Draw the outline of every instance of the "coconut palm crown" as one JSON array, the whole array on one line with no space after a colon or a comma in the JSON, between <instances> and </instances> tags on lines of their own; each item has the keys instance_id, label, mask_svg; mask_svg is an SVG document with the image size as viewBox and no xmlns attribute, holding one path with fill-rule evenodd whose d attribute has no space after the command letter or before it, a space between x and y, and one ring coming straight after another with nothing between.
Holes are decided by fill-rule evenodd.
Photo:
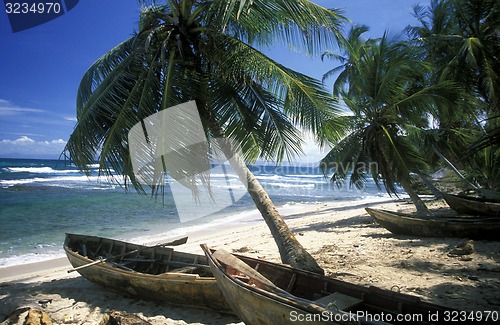
<instances>
[{"instance_id":1,"label":"coconut palm crown","mask_svg":"<svg viewBox=\"0 0 500 325\"><path fill-rule=\"evenodd\" d=\"M248 191L270 227L278 245L283 262L321 272L320 268L300 245L288 229L265 192L245 165L245 161L252 162L259 158L276 160L289 159L301 152L301 133L298 128L314 132L319 139L324 138L323 123L335 121L336 103L319 81L281 65L259 50L279 42L312 55L316 55L336 44L341 24L345 19L336 10L328 10L306 0L168 0L162 5L144 6L141 12L138 30L132 37L112 49L93 64L82 78L77 94L77 123L65 149L71 160L81 169L88 172L88 166L98 158L101 172L109 176L123 175L122 183L143 190L143 186L133 173L127 135L132 127L150 115L188 101L195 100L208 139L227 139L231 143L223 154L233 156L232 146L240 147L244 155L235 163L246 171L238 176L248 184ZM162 183L152 185L153 193L162 187Z\"/></svg>"},{"instance_id":2,"label":"coconut palm crown","mask_svg":"<svg viewBox=\"0 0 500 325\"><path fill-rule=\"evenodd\" d=\"M337 70L341 71L335 85L334 92L339 94L353 115L347 117L350 121L350 127L342 140L334 142L332 150L324 157L320 164L325 173L333 170L332 180L342 184L349 175L351 184L362 188L365 178L370 174L377 185L383 183L388 193L398 193L396 184L401 185L415 204L418 213L428 215L429 211L412 187L412 174L425 174L429 166L408 135L426 128L429 122L428 115L440 102L449 102L444 96L453 85L446 82L426 87L426 79L431 67L428 63L421 60L417 49L395 37L391 37L386 33L379 39L362 41L361 36L367 30L365 26L358 27L354 26L344 46L344 55L338 57L343 65L324 75L327 77Z\"/></svg>"}]
</instances>

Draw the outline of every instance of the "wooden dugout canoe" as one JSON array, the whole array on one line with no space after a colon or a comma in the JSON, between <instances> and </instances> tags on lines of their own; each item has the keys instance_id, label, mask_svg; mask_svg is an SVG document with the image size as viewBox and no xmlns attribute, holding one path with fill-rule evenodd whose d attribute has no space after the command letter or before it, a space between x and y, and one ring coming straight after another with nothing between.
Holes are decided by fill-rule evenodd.
<instances>
[{"instance_id":1,"label":"wooden dugout canoe","mask_svg":"<svg viewBox=\"0 0 500 325\"><path fill-rule=\"evenodd\" d=\"M83 277L92 282L122 294L151 300L151 299L178 305L211 309L222 312L231 312L230 308L226 302L208 266L206 256L176 251L172 248L159 246L149 247L102 237L72 234L66 234L64 249L71 264ZM97 259L107 258L105 262L97 263Z\"/></svg>"},{"instance_id":2,"label":"wooden dugout canoe","mask_svg":"<svg viewBox=\"0 0 500 325\"><path fill-rule=\"evenodd\" d=\"M325 324L393 324L398 317L412 317L411 324L433 324L443 319L446 313L454 310L445 307L421 301L420 298L374 287L366 287L300 270L284 265L227 253L222 250L212 251L206 245L202 245L212 271L218 282L225 297L235 313L248 325L260 325ZM439 316L435 319L430 319L430 314Z\"/></svg>"},{"instance_id":3,"label":"wooden dugout canoe","mask_svg":"<svg viewBox=\"0 0 500 325\"><path fill-rule=\"evenodd\" d=\"M423 218L398 212L376 209L366 208L365 210L374 218L376 222L394 234L403 235L408 235L420 237L448 237L477 239L494 240L500 240L500 218L472 217L441 217Z\"/></svg>"},{"instance_id":4,"label":"wooden dugout canoe","mask_svg":"<svg viewBox=\"0 0 500 325\"><path fill-rule=\"evenodd\" d=\"M444 199L451 208L460 214L469 215L476 215L496 217L500 217L500 202L480 198L460 196L451 194L442 193Z\"/></svg>"}]
</instances>

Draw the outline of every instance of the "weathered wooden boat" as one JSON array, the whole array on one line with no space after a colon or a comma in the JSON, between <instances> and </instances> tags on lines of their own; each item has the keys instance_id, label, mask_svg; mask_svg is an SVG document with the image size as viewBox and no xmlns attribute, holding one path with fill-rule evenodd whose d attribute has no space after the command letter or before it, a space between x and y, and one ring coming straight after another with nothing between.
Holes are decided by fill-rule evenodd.
<instances>
[{"instance_id":1,"label":"weathered wooden boat","mask_svg":"<svg viewBox=\"0 0 500 325\"><path fill-rule=\"evenodd\" d=\"M73 234L66 234L64 249L71 264L83 277L92 282L122 294L148 299L152 299L177 305L214 309L223 312L231 312L230 308L226 302L207 263L206 256L176 251L171 247L165 247L164 244L151 247L101 237Z\"/></svg>"},{"instance_id":2,"label":"weathered wooden boat","mask_svg":"<svg viewBox=\"0 0 500 325\"><path fill-rule=\"evenodd\" d=\"M500 201L495 201L486 199L467 196L461 196L450 194L443 193L443 197L449 206L459 214L470 215L478 215L487 216L500 217Z\"/></svg>"},{"instance_id":3,"label":"weathered wooden boat","mask_svg":"<svg viewBox=\"0 0 500 325\"><path fill-rule=\"evenodd\" d=\"M223 250L212 251L206 245L202 245L212 271L233 311L248 325L327 324L350 324L354 323L369 324L390 324L404 319L413 324L432 324L444 319L446 313L454 310L426 302L417 297L379 288L361 286L279 264L231 254Z\"/></svg>"},{"instance_id":4,"label":"weathered wooden boat","mask_svg":"<svg viewBox=\"0 0 500 325\"><path fill-rule=\"evenodd\" d=\"M459 216L455 217L418 217L410 214L369 208L364 209L383 227L395 234L416 236L421 237L450 237L493 240L500 240L500 218L490 217L463 217Z\"/></svg>"},{"instance_id":5,"label":"weathered wooden boat","mask_svg":"<svg viewBox=\"0 0 500 325\"><path fill-rule=\"evenodd\" d=\"M500 192L493 190L489 189L479 188L477 191L479 192L481 196L488 200L500 202Z\"/></svg>"}]
</instances>

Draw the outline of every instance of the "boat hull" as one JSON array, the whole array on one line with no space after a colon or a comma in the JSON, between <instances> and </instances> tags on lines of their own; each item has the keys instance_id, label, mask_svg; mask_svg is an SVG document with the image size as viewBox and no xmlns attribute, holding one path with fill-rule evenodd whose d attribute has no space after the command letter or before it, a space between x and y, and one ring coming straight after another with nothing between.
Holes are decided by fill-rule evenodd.
<instances>
[{"instance_id":1,"label":"boat hull","mask_svg":"<svg viewBox=\"0 0 500 325\"><path fill-rule=\"evenodd\" d=\"M500 202L496 202L479 198L467 197L443 193L443 197L449 206L459 214L470 215L476 215L496 217L500 217Z\"/></svg>"},{"instance_id":2,"label":"boat hull","mask_svg":"<svg viewBox=\"0 0 500 325\"><path fill-rule=\"evenodd\" d=\"M156 300L177 305L211 309L223 312L231 312L230 308L226 302L213 276L201 276L197 274L191 274L172 271L156 274L149 274L120 268L115 264L104 262L76 270L84 277L94 283L122 294L152 300ZM112 243L117 249L125 244L128 250L141 249L142 246L109 239L90 236L67 234L64 250L71 265L76 268L88 265L96 260L82 255L70 247L75 247L84 240L87 246L93 241L97 240L106 245ZM206 262L205 256L178 252L184 259L189 258L197 259L201 262ZM154 248L158 257L172 248Z\"/></svg>"},{"instance_id":3,"label":"boat hull","mask_svg":"<svg viewBox=\"0 0 500 325\"><path fill-rule=\"evenodd\" d=\"M430 313L445 315L444 311L451 311L451 309L422 301L417 297L374 287L366 287L297 269L281 264L273 263L232 254L252 270L243 274L248 275L246 280L240 280L241 265L220 262L220 257L206 246L202 245L213 273L226 299L237 315L248 325L271 325L278 324L282 325L303 324L347 324L361 322L365 324L381 324L371 319L380 319L381 314L390 315L384 319L396 319L396 314L415 315L421 315L423 321L415 321L414 324L434 324L427 319Z\"/></svg>"},{"instance_id":4,"label":"boat hull","mask_svg":"<svg viewBox=\"0 0 500 325\"><path fill-rule=\"evenodd\" d=\"M233 310L246 325L273 325L278 324L282 325L293 324L332 324L326 320L315 319L315 315L282 303L276 302L268 297L242 287L238 287L233 283L230 282L233 280L222 273L217 273L215 276L227 301ZM305 322L307 317L309 321Z\"/></svg>"},{"instance_id":5,"label":"boat hull","mask_svg":"<svg viewBox=\"0 0 500 325\"><path fill-rule=\"evenodd\" d=\"M425 218L421 218L406 214L384 210L366 208L366 211L383 227L395 234L402 235L408 235L422 237L445 237L464 238L494 240L500 240L500 219L492 218L462 218L458 217L452 218L447 217Z\"/></svg>"},{"instance_id":6,"label":"boat hull","mask_svg":"<svg viewBox=\"0 0 500 325\"><path fill-rule=\"evenodd\" d=\"M238 283L231 277L227 275L215 261L209 258L209 264L220 287L228 303L236 315L247 325L274 325L278 324L282 325L303 324L338 324L322 317L321 314L316 313L302 309L278 300L280 298L267 294L263 294L249 288Z\"/></svg>"}]
</instances>

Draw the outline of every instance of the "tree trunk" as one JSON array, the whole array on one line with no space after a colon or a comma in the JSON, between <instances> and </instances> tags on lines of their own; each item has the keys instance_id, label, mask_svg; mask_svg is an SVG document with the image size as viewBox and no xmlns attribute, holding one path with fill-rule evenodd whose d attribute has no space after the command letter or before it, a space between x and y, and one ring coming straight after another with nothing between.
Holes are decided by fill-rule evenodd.
<instances>
[{"instance_id":1,"label":"tree trunk","mask_svg":"<svg viewBox=\"0 0 500 325\"><path fill-rule=\"evenodd\" d=\"M233 169L237 174L241 182L247 186L247 190L266 223L277 245L280 255L282 263L287 264L300 269L306 270L320 274L324 274L324 271L310 254L304 248L298 241L289 228L277 210L270 198L251 171L248 168L242 157L236 151L230 141L223 136L223 132L218 125L213 120L210 124L210 129L213 134L220 135L215 139Z\"/></svg>"},{"instance_id":2,"label":"tree trunk","mask_svg":"<svg viewBox=\"0 0 500 325\"><path fill-rule=\"evenodd\" d=\"M435 153L444 161L446 165L454 171L456 175L469 184L472 188L477 189L479 188L479 186L471 183L468 181L467 180L460 172L444 155L433 145L432 146L432 147Z\"/></svg>"},{"instance_id":3,"label":"tree trunk","mask_svg":"<svg viewBox=\"0 0 500 325\"><path fill-rule=\"evenodd\" d=\"M431 214L424 202L421 199L416 192L411 186L410 182L406 180L405 180L400 183L403 188L410 197L411 200L415 206L417 210L417 215L422 216L430 216Z\"/></svg>"},{"instance_id":4,"label":"tree trunk","mask_svg":"<svg viewBox=\"0 0 500 325\"><path fill-rule=\"evenodd\" d=\"M248 168L243 158L235 148L229 139L227 139L223 130L217 122L208 106L201 95L196 101L197 106L201 119L206 122L212 136L213 141L215 141L237 175L242 183L247 187L247 190L266 223L277 245L280 255L282 263L287 264L297 268L324 275L324 271L315 260L304 248L295 237L279 213L270 198L251 171Z\"/></svg>"},{"instance_id":5,"label":"tree trunk","mask_svg":"<svg viewBox=\"0 0 500 325\"><path fill-rule=\"evenodd\" d=\"M443 198L442 192L438 190L427 176L422 174L418 174L418 175L424 183L428 189L432 192L435 197L435 198L439 199Z\"/></svg>"}]
</instances>

